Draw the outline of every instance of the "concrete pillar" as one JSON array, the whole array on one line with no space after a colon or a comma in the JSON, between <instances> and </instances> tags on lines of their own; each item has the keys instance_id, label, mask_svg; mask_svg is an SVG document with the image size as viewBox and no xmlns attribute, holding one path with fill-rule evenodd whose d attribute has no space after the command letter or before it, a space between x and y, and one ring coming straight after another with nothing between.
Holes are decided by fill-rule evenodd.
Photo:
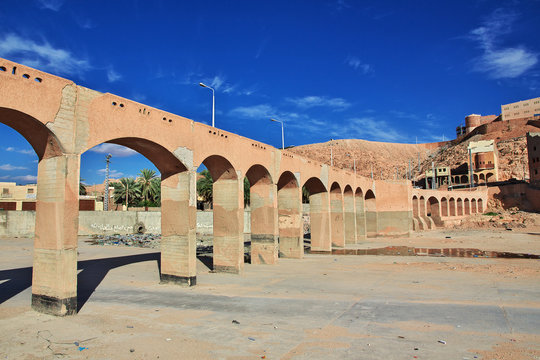
<instances>
[{"instance_id":1,"label":"concrete pillar","mask_svg":"<svg viewBox=\"0 0 540 360\"><path fill-rule=\"evenodd\" d=\"M185 171L161 180L161 227L162 231L161 246L161 282L191 286L196 285L196 173L192 171Z\"/></svg>"},{"instance_id":2,"label":"concrete pillar","mask_svg":"<svg viewBox=\"0 0 540 360\"><path fill-rule=\"evenodd\" d=\"M221 178L214 182L213 187L213 265L214 271L220 272L241 273L244 267L244 237L243 233L244 223L244 213L243 184L242 177L239 176L235 179Z\"/></svg>"},{"instance_id":3,"label":"concrete pillar","mask_svg":"<svg viewBox=\"0 0 540 360\"><path fill-rule=\"evenodd\" d=\"M332 246L343 247L345 246L344 221L344 208L343 199L340 188L330 191L330 200L331 222L331 238Z\"/></svg>"},{"instance_id":4,"label":"concrete pillar","mask_svg":"<svg viewBox=\"0 0 540 360\"><path fill-rule=\"evenodd\" d=\"M269 182L265 182L261 179L250 187L251 226L251 264L273 264L277 263L278 257L278 219L277 196L277 186Z\"/></svg>"},{"instance_id":5,"label":"concrete pillar","mask_svg":"<svg viewBox=\"0 0 540 360\"><path fill-rule=\"evenodd\" d=\"M279 253L281 257L290 258L302 258L304 254L303 237L302 201L301 189L296 185L285 186L278 190L278 203L279 225Z\"/></svg>"},{"instance_id":6,"label":"concrete pillar","mask_svg":"<svg viewBox=\"0 0 540 360\"><path fill-rule=\"evenodd\" d=\"M78 207L80 155L63 155L44 159L39 162L38 169L36 216L32 282L32 307L40 312L61 316L75 314L77 310L77 241L79 208Z\"/></svg>"},{"instance_id":7,"label":"concrete pillar","mask_svg":"<svg viewBox=\"0 0 540 360\"><path fill-rule=\"evenodd\" d=\"M356 238L357 242L364 241L366 238L366 221L363 196L361 193L355 197L355 205L356 227Z\"/></svg>"},{"instance_id":8,"label":"concrete pillar","mask_svg":"<svg viewBox=\"0 0 540 360\"><path fill-rule=\"evenodd\" d=\"M378 222L376 206L376 199L372 191L370 189L366 194L365 201L366 231L367 237L376 237L378 232Z\"/></svg>"},{"instance_id":9,"label":"concrete pillar","mask_svg":"<svg viewBox=\"0 0 540 360\"><path fill-rule=\"evenodd\" d=\"M357 244L356 231L356 224L355 209L354 198L351 191L350 193L346 192L344 198L344 217L345 239L345 244Z\"/></svg>"},{"instance_id":10,"label":"concrete pillar","mask_svg":"<svg viewBox=\"0 0 540 360\"><path fill-rule=\"evenodd\" d=\"M322 192L314 194L310 194L309 198L310 202L310 215L311 237L311 250L316 251L324 251L331 252L330 229L330 222L329 199L328 192Z\"/></svg>"}]
</instances>

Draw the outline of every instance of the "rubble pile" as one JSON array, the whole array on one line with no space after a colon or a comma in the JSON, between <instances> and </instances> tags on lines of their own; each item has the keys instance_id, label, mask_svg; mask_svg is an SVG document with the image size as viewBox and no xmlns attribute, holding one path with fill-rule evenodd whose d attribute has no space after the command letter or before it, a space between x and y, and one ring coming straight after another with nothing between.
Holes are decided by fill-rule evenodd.
<instances>
[{"instance_id":1,"label":"rubble pile","mask_svg":"<svg viewBox=\"0 0 540 360\"><path fill-rule=\"evenodd\" d=\"M95 245L125 246L130 246L146 248L159 248L160 246L161 234L134 234L122 235L117 234L113 235L94 235L91 242Z\"/></svg>"},{"instance_id":2,"label":"rubble pile","mask_svg":"<svg viewBox=\"0 0 540 360\"><path fill-rule=\"evenodd\" d=\"M521 211L516 207L506 210L490 209L483 214L474 214L462 220L462 224L453 226L456 228L495 228L511 230L514 229L522 229L524 228L531 229L540 227L540 214Z\"/></svg>"}]
</instances>

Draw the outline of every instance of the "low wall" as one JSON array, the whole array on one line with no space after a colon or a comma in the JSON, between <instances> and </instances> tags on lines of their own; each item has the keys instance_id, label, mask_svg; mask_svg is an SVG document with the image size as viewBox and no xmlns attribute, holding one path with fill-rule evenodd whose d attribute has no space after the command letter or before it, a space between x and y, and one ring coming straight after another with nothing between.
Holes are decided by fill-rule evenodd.
<instances>
[{"instance_id":1,"label":"low wall","mask_svg":"<svg viewBox=\"0 0 540 360\"><path fill-rule=\"evenodd\" d=\"M143 225L148 233L161 233L161 212L129 211L113 211L109 212L97 211L81 211L79 214L79 235L101 235L124 234L132 234L136 231L134 228ZM0 211L0 237L33 237L35 229L35 211ZM212 234L213 212L209 211L197 211L197 232L204 235ZM251 229L250 224L250 211L244 211L244 233L250 233Z\"/></svg>"},{"instance_id":2,"label":"low wall","mask_svg":"<svg viewBox=\"0 0 540 360\"><path fill-rule=\"evenodd\" d=\"M524 183L519 183L515 184L510 184L495 186L488 186L488 198L491 199L498 200L504 209L507 209L513 207L517 207L521 210L527 211L540 212L540 189L532 187L528 184Z\"/></svg>"}]
</instances>

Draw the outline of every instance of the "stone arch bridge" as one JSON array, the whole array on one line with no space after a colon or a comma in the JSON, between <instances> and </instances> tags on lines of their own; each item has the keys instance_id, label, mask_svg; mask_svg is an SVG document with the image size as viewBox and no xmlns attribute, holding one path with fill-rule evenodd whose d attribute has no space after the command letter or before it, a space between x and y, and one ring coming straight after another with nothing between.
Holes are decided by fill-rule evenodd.
<instances>
[{"instance_id":1,"label":"stone arch bridge","mask_svg":"<svg viewBox=\"0 0 540 360\"><path fill-rule=\"evenodd\" d=\"M413 206L413 198L419 199L421 191L414 191L407 181L375 181L289 152L108 93L102 93L77 85L70 81L0 58L0 122L16 130L30 143L39 158L32 288L32 305L36 310L59 315L74 314L77 308L77 259L78 197L81 154L102 143L115 143L131 148L145 156L158 168L162 177L162 201L161 282L189 285L196 284L196 169L203 163L214 178L214 223L213 228L214 270L237 273L243 271L243 178L247 177L251 185L251 234L252 264L273 264L281 257L301 258L304 252L303 239L301 187L305 186L309 191L311 236L311 249L331 252L332 246L341 247L361 241L368 237L390 235L408 235L412 228L427 228L441 222L434 214L444 214L443 210L424 212ZM486 197L477 193L475 210L481 209L478 199ZM424 199L436 198L442 204L440 195L425 195ZM458 199L468 199L473 198L465 194Z\"/></svg>"}]
</instances>

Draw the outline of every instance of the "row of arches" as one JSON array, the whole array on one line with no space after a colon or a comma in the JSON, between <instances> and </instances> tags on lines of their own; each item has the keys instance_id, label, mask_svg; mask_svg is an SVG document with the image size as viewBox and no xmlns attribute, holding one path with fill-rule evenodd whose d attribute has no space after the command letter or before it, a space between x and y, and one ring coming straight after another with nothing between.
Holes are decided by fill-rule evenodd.
<instances>
[{"instance_id":1,"label":"row of arches","mask_svg":"<svg viewBox=\"0 0 540 360\"><path fill-rule=\"evenodd\" d=\"M431 228L438 226L442 226L444 218L468 215L478 213L483 213L484 209L484 203L482 198L476 197L467 197L455 196L438 198L434 196L426 197L414 195L412 199L413 216L414 222L414 228L422 229Z\"/></svg>"},{"instance_id":2,"label":"row of arches","mask_svg":"<svg viewBox=\"0 0 540 360\"><path fill-rule=\"evenodd\" d=\"M474 182L476 184L486 184L490 182L494 181L494 173L492 172L487 172L485 173L484 172L477 174L473 174ZM469 175L464 174L466 175L460 175L452 176L452 178L453 184L458 185L469 184Z\"/></svg>"}]
</instances>

